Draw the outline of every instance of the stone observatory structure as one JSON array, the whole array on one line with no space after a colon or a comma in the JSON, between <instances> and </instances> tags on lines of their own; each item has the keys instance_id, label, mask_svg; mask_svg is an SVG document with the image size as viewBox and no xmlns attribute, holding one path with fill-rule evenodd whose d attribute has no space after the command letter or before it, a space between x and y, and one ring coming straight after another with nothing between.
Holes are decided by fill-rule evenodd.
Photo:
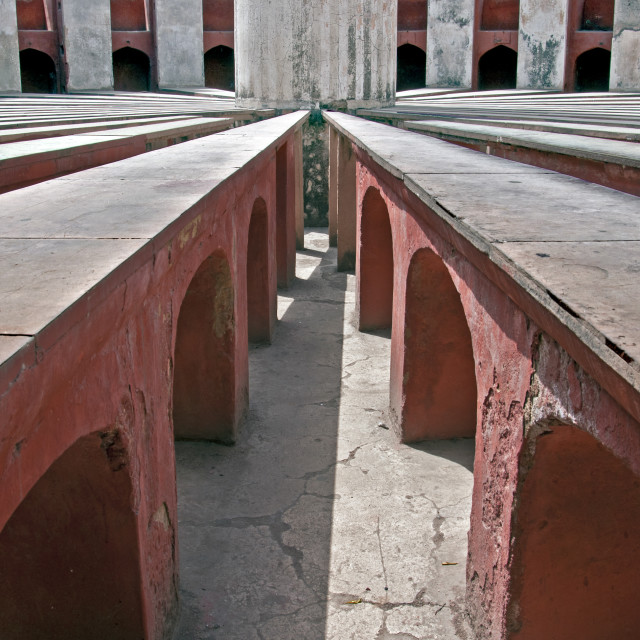
<instances>
[{"instance_id":1,"label":"stone observatory structure","mask_svg":"<svg viewBox=\"0 0 640 640\"><path fill-rule=\"evenodd\" d=\"M294 10L291 1L279 0L267 3L250 0L237 0L235 4L237 102L239 106L289 108L325 106L348 108L392 105L395 99L397 3L393 0L303 0Z\"/></svg>"}]
</instances>

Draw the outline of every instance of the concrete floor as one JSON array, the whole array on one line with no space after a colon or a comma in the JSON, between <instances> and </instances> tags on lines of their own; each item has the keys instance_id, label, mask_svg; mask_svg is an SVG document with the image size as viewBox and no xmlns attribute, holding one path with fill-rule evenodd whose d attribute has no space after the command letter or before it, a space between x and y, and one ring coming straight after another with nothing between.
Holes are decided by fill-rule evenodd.
<instances>
[{"instance_id":1,"label":"concrete floor","mask_svg":"<svg viewBox=\"0 0 640 640\"><path fill-rule=\"evenodd\" d=\"M471 640L464 607L464 578L472 484L474 444L471 440L443 441L414 446L400 445L387 424L390 334L362 334L354 327L355 276L336 272L336 251L328 248L328 233L315 229L306 233L305 250L298 252L296 285L279 296L277 335L272 345L250 350L251 409L238 442L233 448L207 443L177 442L179 525L182 614L178 640L365 640L382 639Z\"/></svg>"}]
</instances>

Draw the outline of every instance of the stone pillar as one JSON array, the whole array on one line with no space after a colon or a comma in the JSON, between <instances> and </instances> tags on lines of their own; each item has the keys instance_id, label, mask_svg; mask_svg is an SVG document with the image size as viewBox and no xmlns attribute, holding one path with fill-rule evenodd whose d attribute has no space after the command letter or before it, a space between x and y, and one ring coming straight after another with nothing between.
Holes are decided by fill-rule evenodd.
<instances>
[{"instance_id":1,"label":"stone pillar","mask_svg":"<svg viewBox=\"0 0 640 640\"><path fill-rule=\"evenodd\" d=\"M615 91L640 91L640 0L616 0L615 4L610 79L610 90Z\"/></svg>"},{"instance_id":2,"label":"stone pillar","mask_svg":"<svg viewBox=\"0 0 640 640\"><path fill-rule=\"evenodd\" d=\"M21 84L17 22L16 9L16 4L13 0L9 2L0 2L0 60L2 60L0 67L0 92L17 92L21 91Z\"/></svg>"},{"instance_id":3,"label":"stone pillar","mask_svg":"<svg viewBox=\"0 0 640 640\"><path fill-rule=\"evenodd\" d=\"M470 88L472 81L473 49L473 31L475 7L475 0L428 0L427 43L427 64L426 87L453 87Z\"/></svg>"},{"instance_id":4,"label":"stone pillar","mask_svg":"<svg viewBox=\"0 0 640 640\"><path fill-rule=\"evenodd\" d=\"M203 17L203 9L202 0L155 0L155 28L158 88L181 87L204 87Z\"/></svg>"},{"instance_id":5,"label":"stone pillar","mask_svg":"<svg viewBox=\"0 0 640 640\"><path fill-rule=\"evenodd\" d=\"M113 72L110 0L64 0L61 7L62 15L62 28L61 39L64 49L64 60L66 72L66 91L71 92L113 89Z\"/></svg>"},{"instance_id":6,"label":"stone pillar","mask_svg":"<svg viewBox=\"0 0 640 640\"><path fill-rule=\"evenodd\" d=\"M517 77L517 88L530 89L549 89L562 90L564 82L567 32L568 0L520 0Z\"/></svg>"},{"instance_id":7,"label":"stone pillar","mask_svg":"<svg viewBox=\"0 0 640 640\"><path fill-rule=\"evenodd\" d=\"M397 0L303 0L293 3L289 0L273 0L269 2L252 0L235 0L236 101L239 107L307 108L332 107L349 109L393 105L395 98Z\"/></svg>"}]
</instances>

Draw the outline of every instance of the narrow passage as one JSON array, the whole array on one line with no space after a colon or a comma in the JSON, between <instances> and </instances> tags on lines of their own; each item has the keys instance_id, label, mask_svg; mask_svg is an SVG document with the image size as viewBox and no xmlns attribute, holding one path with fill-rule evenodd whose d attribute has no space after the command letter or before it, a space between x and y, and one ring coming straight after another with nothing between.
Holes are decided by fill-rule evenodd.
<instances>
[{"instance_id":1,"label":"narrow passage","mask_svg":"<svg viewBox=\"0 0 640 640\"><path fill-rule=\"evenodd\" d=\"M178 640L372 640L377 639L472 640L464 610L464 579L472 486L473 440L442 441L414 446L399 445L387 421L390 333L358 333L354 323L355 276L336 272L336 251L329 248L326 230L306 230L305 251L298 251L296 284L278 297L278 328L273 345L250 350L250 411L235 447L193 442L176 442L178 478L179 536L182 613Z\"/></svg>"}]
</instances>

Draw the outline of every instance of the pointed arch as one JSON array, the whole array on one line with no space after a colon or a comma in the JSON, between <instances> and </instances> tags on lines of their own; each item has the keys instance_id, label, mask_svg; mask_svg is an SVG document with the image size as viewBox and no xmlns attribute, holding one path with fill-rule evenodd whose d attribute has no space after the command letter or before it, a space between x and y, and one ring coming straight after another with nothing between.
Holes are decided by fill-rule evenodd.
<instances>
[{"instance_id":1,"label":"pointed arch","mask_svg":"<svg viewBox=\"0 0 640 640\"><path fill-rule=\"evenodd\" d=\"M394 266L392 234L388 210L384 200L376 188L370 186L363 199L361 208L360 248L358 266L358 297L357 297L359 325L359 330L371 330L392 328Z\"/></svg>"},{"instance_id":2,"label":"pointed arch","mask_svg":"<svg viewBox=\"0 0 640 640\"><path fill-rule=\"evenodd\" d=\"M47 54L32 48L21 50L19 56L20 62L21 84L21 89L23 93L41 93L50 94L57 93L57 75L54 61Z\"/></svg>"},{"instance_id":3,"label":"pointed arch","mask_svg":"<svg viewBox=\"0 0 640 640\"><path fill-rule=\"evenodd\" d=\"M637 637L640 615L637 605L637 568L640 563L640 479L619 459L588 433L575 426L557 423L537 426L530 431L538 434L532 459L527 461L528 451L519 465L523 470L516 500L518 507L513 535L511 592L509 604L510 638L521 640L537 640L541 638L564 638L632 640Z\"/></svg>"},{"instance_id":4,"label":"pointed arch","mask_svg":"<svg viewBox=\"0 0 640 640\"><path fill-rule=\"evenodd\" d=\"M0 553L2 557L0 576L0 624L3 640L19 640L25 638L82 638L138 640L144 636L139 548L129 457L123 434L118 430L93 433L81 438L56 460L32 488L0 532Z\"/></svg>"},{"instance_id":5,"label":"pointed arch","mask_svg":"<svg viewBox=\"0 0 640 640\"><path fill-rule=\"evenodd\" d=\"M248 324L248 338L250 342L255 343L271 342L271 314L269 300L269 255L268 232L268 215L265 201L261 198L257 198L253 205L250 222L247 249L247 302Z\"/></svg>"},{"instance_id":6,"label":"pointed arch","mask_svg":"<svg viewBox=\"0 0 640 640\"><path fill-rule=\"evenodd\" d=\"M208 50L204 56L205 86L215 88L231 91L235 91L235 74L234 49L224 45L218 45Z\"/></svg>"},{"instance_id":7,"label":"pointed arch","mask_svg":"<svg viewBox=\"0 0 640 640\"><path fill-rule=\"evenodd\" d=\"M476 408L477 388L471 335L460 296L446 266L440 257L429 249L420 249L412 256L407 276L404 336L404 367L402 379L403 406L396 413L401 416L402 441L409 442L438 438L474 437L476 428Z\"/></svg>"},{"instance_id":8,"label":"pointed arch","mask_svg":"<svg viewBox=\"0 0 640 640\"><path fill-rule=\"evenodd\" d=\"M589 92L596 91L601 92L610 90L609 89L611 54L608 50L598 47L587 51L583 53L576 59L575 68L575 92Z\"/></svg>"},{"instance_id":9,"label":"pointed arch","mask_svg":"<svg viewBox=\"0 0 640 640\"><path fill-rule=\"evenodd\" d=\"M201 264L191 281L181 305L178 320L174 358L173 403L174 434L176 438L213 440L223 442L232 442L235 437L235 326L234 293L230 267L225 254L221 250L213 253Z\"/></svg>"},{"instance_id":10,"label":"pointed arch","mask_svg":"<svg viewBox=\"0 0 640 640\"><path fill-rule=\"evenodd\" d=\"M148 56L142 51L129 47L123 47L113 53L114 90L118 91L141 92L150 90L150 61Z\"/></svg>"},{"instance_id":11,"label":"pointed arch","mask_svg":"<svg viewBox=\"0 0 640 640\"><path fill-rule=\"evenodd\" d=\"M397 48L397 91L402 91L411 89L422 88L426 86L426 54L423 50L416 46L411 44L404 44Z\"/></svg>"},{"instance_id":12,"label":"pointed arch","mask_svg":"<svg viewBox=\"0 0 640 640\"><path fill-rule=\"evenodd\" d=\"M511 89L516 87L517 71L517 52L510 48L502 45L493 48L480 57L478 64L478 88L482 90Z\"/></svg>"}]
</instances>

